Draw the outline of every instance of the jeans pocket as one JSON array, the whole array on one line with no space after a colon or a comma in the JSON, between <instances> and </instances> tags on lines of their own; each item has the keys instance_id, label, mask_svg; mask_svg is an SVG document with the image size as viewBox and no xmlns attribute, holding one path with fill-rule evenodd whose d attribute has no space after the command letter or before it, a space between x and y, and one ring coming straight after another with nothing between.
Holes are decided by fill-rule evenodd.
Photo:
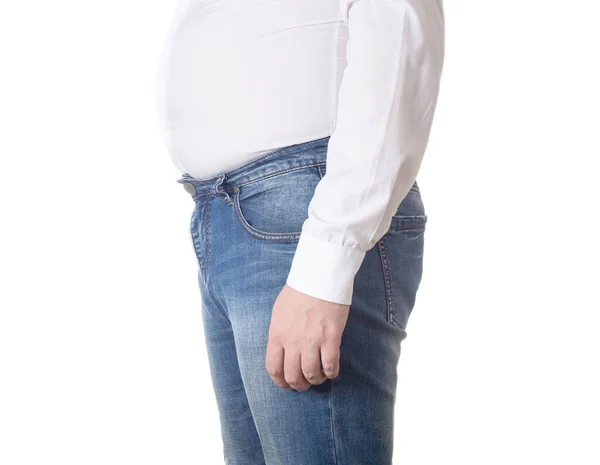
<instances>
[{"instance_id":1,"label":"jeans pocket","mask_svg":"<svg viewBox=\"0 0 600 465\"><path fill-rule=\"evenodd\" d=\"M405 330L411 313L415 305L417 292L419 288L423 271L424 237L427 219L426 215L416 215L412 216L393 216L391 228L378 242L387 302L387 321Z\"/></svg>"},{"instance_id":2,"label":"jeans pocket","mask_svg":"<svg viewBox=\"0 0 600 465\"><path fill-rule=\"evenodd\" d=\"M418 186L416 182L401 203L391 220L389 229L386 233L378 242L386 294L388 322L405 330L411 313L416 301L416 296L421 280L423 269L424 237L428 219Z\"/></svg>"},{"instance_id":3,"label":"jeans pocket","mask_svg":"<svg viewBox=\"0 0 600 465\"><path fill-rule=\"evenodd\" d=\"M308 218L308 207L318 183L322 177L319 168L319 164L313 164L277 173L242 185L235 188L232 200L237 219L245 231L251 236L258 239L291 242L297 242L301 236L303 222Z\"/></svg>"}]
</instances>

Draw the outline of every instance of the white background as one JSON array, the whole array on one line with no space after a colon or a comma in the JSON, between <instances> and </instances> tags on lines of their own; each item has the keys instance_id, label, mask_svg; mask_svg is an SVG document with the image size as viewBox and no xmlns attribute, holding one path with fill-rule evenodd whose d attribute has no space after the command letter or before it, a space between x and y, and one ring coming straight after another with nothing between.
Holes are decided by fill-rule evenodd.
<instances>
[{"instance_id":1,"label":"white background","mask_svg":"<svg viewBox=\"0 0 600 465\"><path fill-rule=\"evenodd\" d=\"M162 44L175 8L175 1L107 0L100 2L32 0L0 3L0 310L0 461L1 465L162 464L223 464L218 418L204 348L196 260L187 231L193 203L180 184L158 130L155 109L155 73ZM429 148L418 178L429 219L423 280L402 348L396 415L395 463L406 465L459 464L463 465L600 464L600 411L599 186L600 30L595 2L584 0L446 0L447 50L442 90Z\"/></svg>"}]
</instances>

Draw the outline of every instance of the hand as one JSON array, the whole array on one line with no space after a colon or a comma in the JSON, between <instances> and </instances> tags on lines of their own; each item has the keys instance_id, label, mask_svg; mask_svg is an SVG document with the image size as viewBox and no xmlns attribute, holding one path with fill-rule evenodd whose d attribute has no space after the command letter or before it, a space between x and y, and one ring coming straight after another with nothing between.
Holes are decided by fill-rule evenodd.
<instances>
[{"instance_id":1,"label":"hand","mask_svg":"<svg viewBox=\"0 0 600 465\"><path fill-rule=\"evenodd\" d=\"M296 290L286 284L278 296L273 306L266 357L266 368L273 381L281 388L305 391L312 385L322 384L327 378L336 378L339 373L340 346L343 331L347 322L350 306L319 299Z\"/></svg>"}]
</instances>

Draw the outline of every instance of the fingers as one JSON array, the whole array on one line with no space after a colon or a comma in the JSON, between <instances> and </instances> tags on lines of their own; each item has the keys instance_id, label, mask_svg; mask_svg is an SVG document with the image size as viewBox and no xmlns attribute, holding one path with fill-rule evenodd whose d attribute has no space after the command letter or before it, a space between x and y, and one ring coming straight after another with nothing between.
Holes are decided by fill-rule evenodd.
<instances>
[{"instance_id":1,"label":"fingers","mask_svg":"<svg viewBox=\"0 0 600 465\"><path fill-rule=\"evenodd\" d=\"M291 347L287 351L280 345L270 342L267 346L266 363L266 368L270 376L276 385L287 390L294 389L301 392L306 390L312 385L322 384L328 378L336 378L339 373L339 347L335 344L326 344L322 347L308 347L302 352ZM320 369L323 364L323 370Z\"/></svg>"},{"instance_id":2,"label":"fingers","mask_svg":"<svg viewBox=\"0 0 600 465\"><path fill-rule=\"evenodd\" d=\"M293 388L285 381L284 370L284 350L282 346L272 342L269 342L267 346L266 359L266 369L272 379L276 385L284 389L290 390Z\"/></svg>"},{"instance_id":3,"label":"fingers","mask_svg":"<svg viewBox=\"0 0 600 465\"><path fill-rule=\"evenodd\" d=\"M323 368L324 373L326 377L332 379L338 376L340 368L339 364L340 354L340 345L332 341L326 341L321 347L321 357Z\"/></svg>"},{"instance_id":4,"label":"fingers","mask_svg":"<svg viewBox=\"0 0 600 465\"><path fill-rule=\"evenodd\" d=\"M294 389L298 391L304 391L310 387L310 383L307 381L302 372L301 361L301 355L300 351L296 350L292 347L284 349L284 365L285 381Z\"/></svg>"},{"instance_id":5,"label":"fingers","mask_svg":"<svg viewBox=\"0 0 600 465\"><path fill-rule=\"evenodd\" d=\"M321 370L321 352L319 347L313 346L308 346L301 354L301 367L304 378L312 385L318 385L323 383L327 378Z\"/></svg>"}]
</instances>

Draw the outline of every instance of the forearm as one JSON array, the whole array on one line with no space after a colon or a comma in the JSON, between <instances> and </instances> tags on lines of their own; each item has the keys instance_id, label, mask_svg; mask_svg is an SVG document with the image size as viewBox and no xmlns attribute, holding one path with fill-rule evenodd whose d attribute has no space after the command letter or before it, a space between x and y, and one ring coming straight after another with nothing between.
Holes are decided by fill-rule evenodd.
<instances>
[{"instance_id":1,"label":"forearm","mask_svg":"<svg viewBox=\"0 0 600 465\"><path fill-rule=\"evenodd\" d=\"M304 224L287 282L291 287L313 296L339 303L350 304L354 277L360 267L366 253L388 230L392 216L414 183L426 149L438 96L444 53L444 21L441 3L435 0L340 0L344 20L348 26L349 36L346 50L347 64L340 87L336 125L329 142L326 174L317 186L308 209L308 217Z\"/></svg>"}]
</instances>

